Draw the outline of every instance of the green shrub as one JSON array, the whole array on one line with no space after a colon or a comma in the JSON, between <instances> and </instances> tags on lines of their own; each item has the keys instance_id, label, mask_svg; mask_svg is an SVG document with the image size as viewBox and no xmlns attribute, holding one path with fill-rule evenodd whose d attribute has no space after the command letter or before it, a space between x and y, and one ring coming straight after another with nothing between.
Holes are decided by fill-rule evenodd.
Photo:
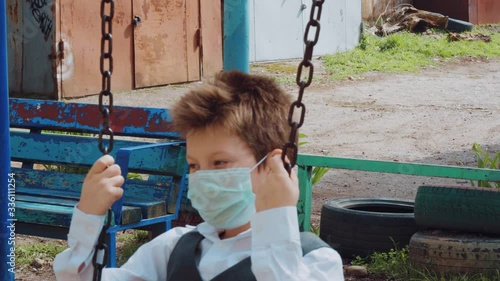
<instances>
[{"instance_id":1,"label":"green shrub","mask_svg":"<svg viewBox=\"0 0 500 281\"><path fill-rule=\"evenodd\" d=\"M412 266L409 260L409 249L408 246L402 249L392 249L386 253L374 253L365 259L358 257L351 261L351 265L360 265L366 267L370 275L381 277L375 280L399 280L404 281L408 280L417 281L492 281L500 280L500 270L490 276L482 274L440 274L432 272L426 269L418 269Z\"/></svg>"},{"instance_id":2,"label":"green shrub","mask_svg":"<svg viewBox=\"0 0 500 281\"><path fill-rule=\"evenodd\" d=\"M330 169L331 168L325 167L313 167L312 170L311 183L313 187ZM298 146L301 146L308 143L307 141L299 141ZM299 132L299 139L301 138L305 138L308 136Z\"/></svg>"},{"instance_id":3,"label":"green shrub","mask_svg":"<svg viewBox=\"0 0 500 281\"><path fill-rule=\"evenodd\" d=\"M472 148L472 149L476 155L477 159L477 164L478 168L496 169L500 169L500 152L497 152L492 158L489 153L483 150L479 144L475 143ZM477 181L477 187L484 187L491 188L493 187L500 188L500 181L494 182L490 182L482 180ZM471 185L475 186L475 182L471 181Z\"/></svg>"}]
</instances>

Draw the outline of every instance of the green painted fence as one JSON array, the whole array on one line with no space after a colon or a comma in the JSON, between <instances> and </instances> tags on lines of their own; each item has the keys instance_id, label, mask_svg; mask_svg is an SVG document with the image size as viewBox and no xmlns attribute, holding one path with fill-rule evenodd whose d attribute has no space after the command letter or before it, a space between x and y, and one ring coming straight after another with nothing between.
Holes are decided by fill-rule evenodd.
<instances>
[{"instance_id":1,"label":"green painted fence","mask_svg":"<svg viewBox=\"0 0 500 281\"><path fill-rule=\"evenodd\" d=\"M299 154L297 159L300 194L299 202L297 206L299 218L299 225L301 230L309 230L312 204L312 189L311 178L312 168L316 166L321 167L327 167L335 169L340 169L387 173L406 175L412 175L430 177L454 178L471 180L500 181L500 170L484 169L469 167L450 166L388 161L338 157L321 156L315 155Z\"/></svg>"}]
</instances>

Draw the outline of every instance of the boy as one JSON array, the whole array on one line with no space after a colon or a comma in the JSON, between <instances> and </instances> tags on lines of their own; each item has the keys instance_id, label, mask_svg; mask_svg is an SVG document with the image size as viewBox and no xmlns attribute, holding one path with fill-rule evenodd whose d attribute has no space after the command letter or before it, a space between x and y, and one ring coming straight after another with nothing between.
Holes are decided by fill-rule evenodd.
<instances>
[{"instance_id":1,"label":"boy","mask_svg":"<svg viewBox=\"0 0 500 281\"><path fill-rule=\"evenodd\" d=\"M249 75L235 71L220 73L214 81L189 92L173 107L172 112L175 126L186 140L187 156L190 172L188 197L205 221L196 227L179 227L170 230L144 245L120 268L104 268L101 280L216 280L281 280L343 280L342 262L337 252L328 247L322 247L303 254L299 237L296 205L299 194L297 177L293 171L290 177L282 164L280 147L286 142L290 130L286 119L291 100L270 78ZM124 180L120 175L120 170L111 156L102 156L92 167L83 184L80 202L75 208L68 238L69 248L57 256L54 262L54 269L58 280L91 280L93 272L91 258L107 210L123 193L121 186ZM248 265L227 270L234 266L241 266L247 257ZM230 273L244 274L236 277Z\"/></svg>"}]
</instances>

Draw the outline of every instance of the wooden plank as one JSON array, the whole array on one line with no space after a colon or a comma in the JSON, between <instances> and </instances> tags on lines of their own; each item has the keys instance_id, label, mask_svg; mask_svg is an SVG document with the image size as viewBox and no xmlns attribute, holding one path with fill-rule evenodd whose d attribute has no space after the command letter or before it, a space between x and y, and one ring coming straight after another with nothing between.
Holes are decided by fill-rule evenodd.
<instances>
[{"instance_id":1,"label":"wooden plank","mask_svg":"<svg viewBox=\"0 0 500 281\"><path fill-rule=\"evenodd\" d=\"M200 0L200 10L202 55L203 77L210 77L221 71L223 68L223 43L222 28L221 1L206 1Z\"/></svg>"},{"instance_id":2,"label":"wooden plank","mask_svg":"<svg viewBox=\"0 0 500 281\"><path fill-rule=\"evenodd\" d=\"M24 223L20 221L16 221L16 234L30 235L37 236L45 237L55 239L67 240L67 236L69 231L69 227L55 226L38 224L30 223Z\"/></svg>"},{"instance_id":3,"label":"wooden plank","mask_svg":"<svg viewBox=\"0 0 500 281\"><path fill-rule=\"evenodd\" d=\"M83 181L86 175L81 174L77 174L39 170L31 170L27 169L13 168L13 173L15 173L16 187L17 192L24 192L27 194L39 194L43 196L49 196L54 193L56 197L65 197L70 198L79 197ZM127 180L127 184L125 188L124 197L124 202L138 202L165 201L169 197L172 186L172 177L164 176L161 181Z\"/></svg>"},{"instance_id":4,"label":"wooden plank","mask_svg":"<svg viewBox=\"0 0 500 281\"><path fill-rule=\"evenodd\" d=\"M365 171L401 174L434 177L457 178L461 179L495 181L500 181L500 170L484 169L469 167L434 165L387 161L382 161L363 159L335 157L299 154L297 160L297 165L327 167L341 169Z\"/></svg>"},{"instance_id":5,"label":"wooden plank","mask_svg":"<svg viewBox=\"0 0 500 281\"><path fill-rule=\"evenodd\" d=\"M48 56L53 53L56 48L55 43L56 32L55 11L56 1L17 1L19 3L24 2L23 9L23 31L24 31L22 43L22 96L30 98L57 99L56 60L51 60Z\"/></svg>"},{"instance_id":6,"label":"wooden plank","mask_svg":"<svg viewBox=\"0 0 500 281\"><path fill-rule=\"evenodd\" d=\"M30 202L35 202L55 205L68 206L75 206L80 198L80 194L71 192L55 190L48 191L46 188L18 188L16 200ZM165 200L161 201L155 201L153 198L148 201L133 201L129 199L124 201L124 206L139 207L141 210L143 218L154 218L167 214L166 202Z\"/></svg>"},{"instance_id":7,"label":"wooden plank","mask_svg":"<svg viewBox=\"0 0 500 281\"><path fill-rule=\"evenodd\" d=\"M20 193L16 194L16 201L29 202L45 204L59 206L63 206L74 207L78 202L78 198L74 199L63 198L45 197L39 196L27 195L19 194Z\"/></svg>"},{"instance_id":8,"label":"wooden plank","mask_svg":"<svg viewBox=\"0 0 500 281\"><path fill-rule=\"evenodd\" d=\"M9 96L22 96L23 71L22 64L23 56L24 26L24 20L23 11L26 1L8 0L6 1L7 15L7 42L9 42L8 55L9 64L8 62Z\"/></svg>"},{"instance_id":9,"label":"wooden plank","mask_svg":"<svg viewBox=\"0 0 500 281\"><path fill-rule=\"evenodd\" d=\"M90 104L82 104L35 100L21 99L10 98L9 100L10 110L9 114L11 128L20 128L84 132L97 134L99 132L102 120L98 105ZM177 139L181 136L174 129L172 122L172 117L167 109L153 108L146 108L114 106L113 113L110 117L111 128L116 135L158 138Z\"/></svg>"},{"instance_id":10,"label":"wooden plank","mask_svg":"<svg viewBox=\"0 0 500 281\"><path fill-rule=\"evenodd\" d=\"M26 197L27 202L22 200L23 196L17 196L22 198L20 199L16 197L16 219L21 222L30 223L43 224L55 226L70 227L71 219L75 204L71 205L71 200L58 199L41 200L43 198ZM131 223L138 222L142 219L142 212L140 208L136 207L124 206L122 209L122 219L121 224L123 225ZM36 199L40 199L41 201L36 201Z\"/></svg>"},{"instance_id":11,"label":"wooden plank","mask_svg":"<svg viewBox=\"0 0 500 281\"><path fill-rule=\"evenodd\" d=\"M199 13L200 5L198 0L192 1L187 0L186 3L186 49L187 71L187 81L196 81L200 80L200 49L201 43L198 36L200 32L200 23L199 21L200 17Z\"/></svg>"},{"instance_id":12,"label":"wooden plank","mask_svg":"<svg viewBox=\"0 0 500 281\"><path fill-rule=\"evenodd\" d=\"M167 209L166 202L164 201L152 201L148 202L127 202L126 205L128 206L137 207L141 209L143 218L146 219L154 218L166 215L167 213Z\"/></svg>"},{"instance_id":13,"label":"wooden plank","mask_svg":"<svg viewBox=\"0 0 500 281\"><path fill-rule=\"evenodd\" d=\"M44 224L58 226L69 227L73 210L73 207L65 206L55 206L43 204L28 202L16 201L16 219L21 222L32 223Z\"/></svg>"},{"instance_id":14,"label":"wooden plank","mask_svg":"<svg viewBox=\"0 0 500 281\"><path fill-rule=\"evenodd\" d=\"M102 156L97 146L97 139L92 137L73 136L49 134L32 134L21 132L11 132L11 156L14 161L27 161L50 164L72 164L82 166L91 166L98 158ZM140 153L136 153L131 156L129 167L129 172L161 173L167 175L182 175L182 171L179 167L183 168L185 164L185 148L177 145L165 146L141 150ZM116 140L114 149L110 155L116 158L117 151L121 148L130 147L133 142Z\"/></svg>"}]
</instances>

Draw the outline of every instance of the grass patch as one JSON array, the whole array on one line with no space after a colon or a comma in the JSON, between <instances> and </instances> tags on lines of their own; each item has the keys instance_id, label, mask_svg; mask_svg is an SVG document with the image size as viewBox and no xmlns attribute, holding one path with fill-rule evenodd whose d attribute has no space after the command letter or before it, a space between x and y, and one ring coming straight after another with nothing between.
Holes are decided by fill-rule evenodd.
<instances>
[{"instance_id":1,"label":"grass patch","mask_svg":"<svg viewBox=\"0 0 500 281\"><path fill-rule=\"evenodd\" d=\"M118 236L117 240L120 245L118 248L117 261L117 265L118 267L124 264L135 252L139 247L146 243L150 241L148 232L139 230L132 230L131 233L127 233L123 235Z\"/></svg>"},{"instance_id":2,"label":"grass patch","mask_svg":"<svg viewBox=\"0 0 500 281\"><path fill-rule=\"evenodd\" d=\"M272 63L268 63L255 65L255 67L259 67L265 69L267 72L275 74L295 74L297 71L297 65L293 65L288 63L279 62L276 62Z\"/></svg>"},{"instance_id":3,"label":"grass patch","mask_svg":"<svg viewBox=\"0 0 500 281\"><path fill-rule=\"evenodd\" d=\"M358 257L351 262L354 265L361 265L367 267L369 273L379 276L385 276L389 280L442 281L489 281L500 280L500 271L492 275L476 274L472 275L468 274L439 274L424 270L417 269L412 266L409 260L409 252L408 247L401 249L393 249L386 253L375 253L365 259Z\"/></svg>"},{"instance_id":4,"label":"grass patch","mask_svg":"<svg viewBox=\"0 0 500 281\"><path fill-rule=\"evenodd\" d=\"M358 76L362 73L376 71L390 73L417 72L423 67L436 65L440 61L446 61L454 58L463 57L486 58L500 58L500 33L490 26L484 27L478 26L473 33L480 33L491 36L491 42L487 43L480 41L461 41L449 42L445 32L434 30L431 35L416 34L407 32L399 32L386 37L379 37L365 33L356 49L348 52L323 56L323 62L324 66L334 79L342 79L348 76Z\"/></svg>"},{"instance_id":5,"label":"grass patch","mask_svg":"<svg viewBox=\"0 0 500 281\"><path fill-rule=\"evenodd\" d=\"M35 258L39 258L47 262L52 262L57 254L58 254L68 247L58 242L44 241L46 242L40 243L29 244L16 246L15 250L16 258L16 267L21 268L28 266L32 264Z\"/></svg>"}]
</instances>

